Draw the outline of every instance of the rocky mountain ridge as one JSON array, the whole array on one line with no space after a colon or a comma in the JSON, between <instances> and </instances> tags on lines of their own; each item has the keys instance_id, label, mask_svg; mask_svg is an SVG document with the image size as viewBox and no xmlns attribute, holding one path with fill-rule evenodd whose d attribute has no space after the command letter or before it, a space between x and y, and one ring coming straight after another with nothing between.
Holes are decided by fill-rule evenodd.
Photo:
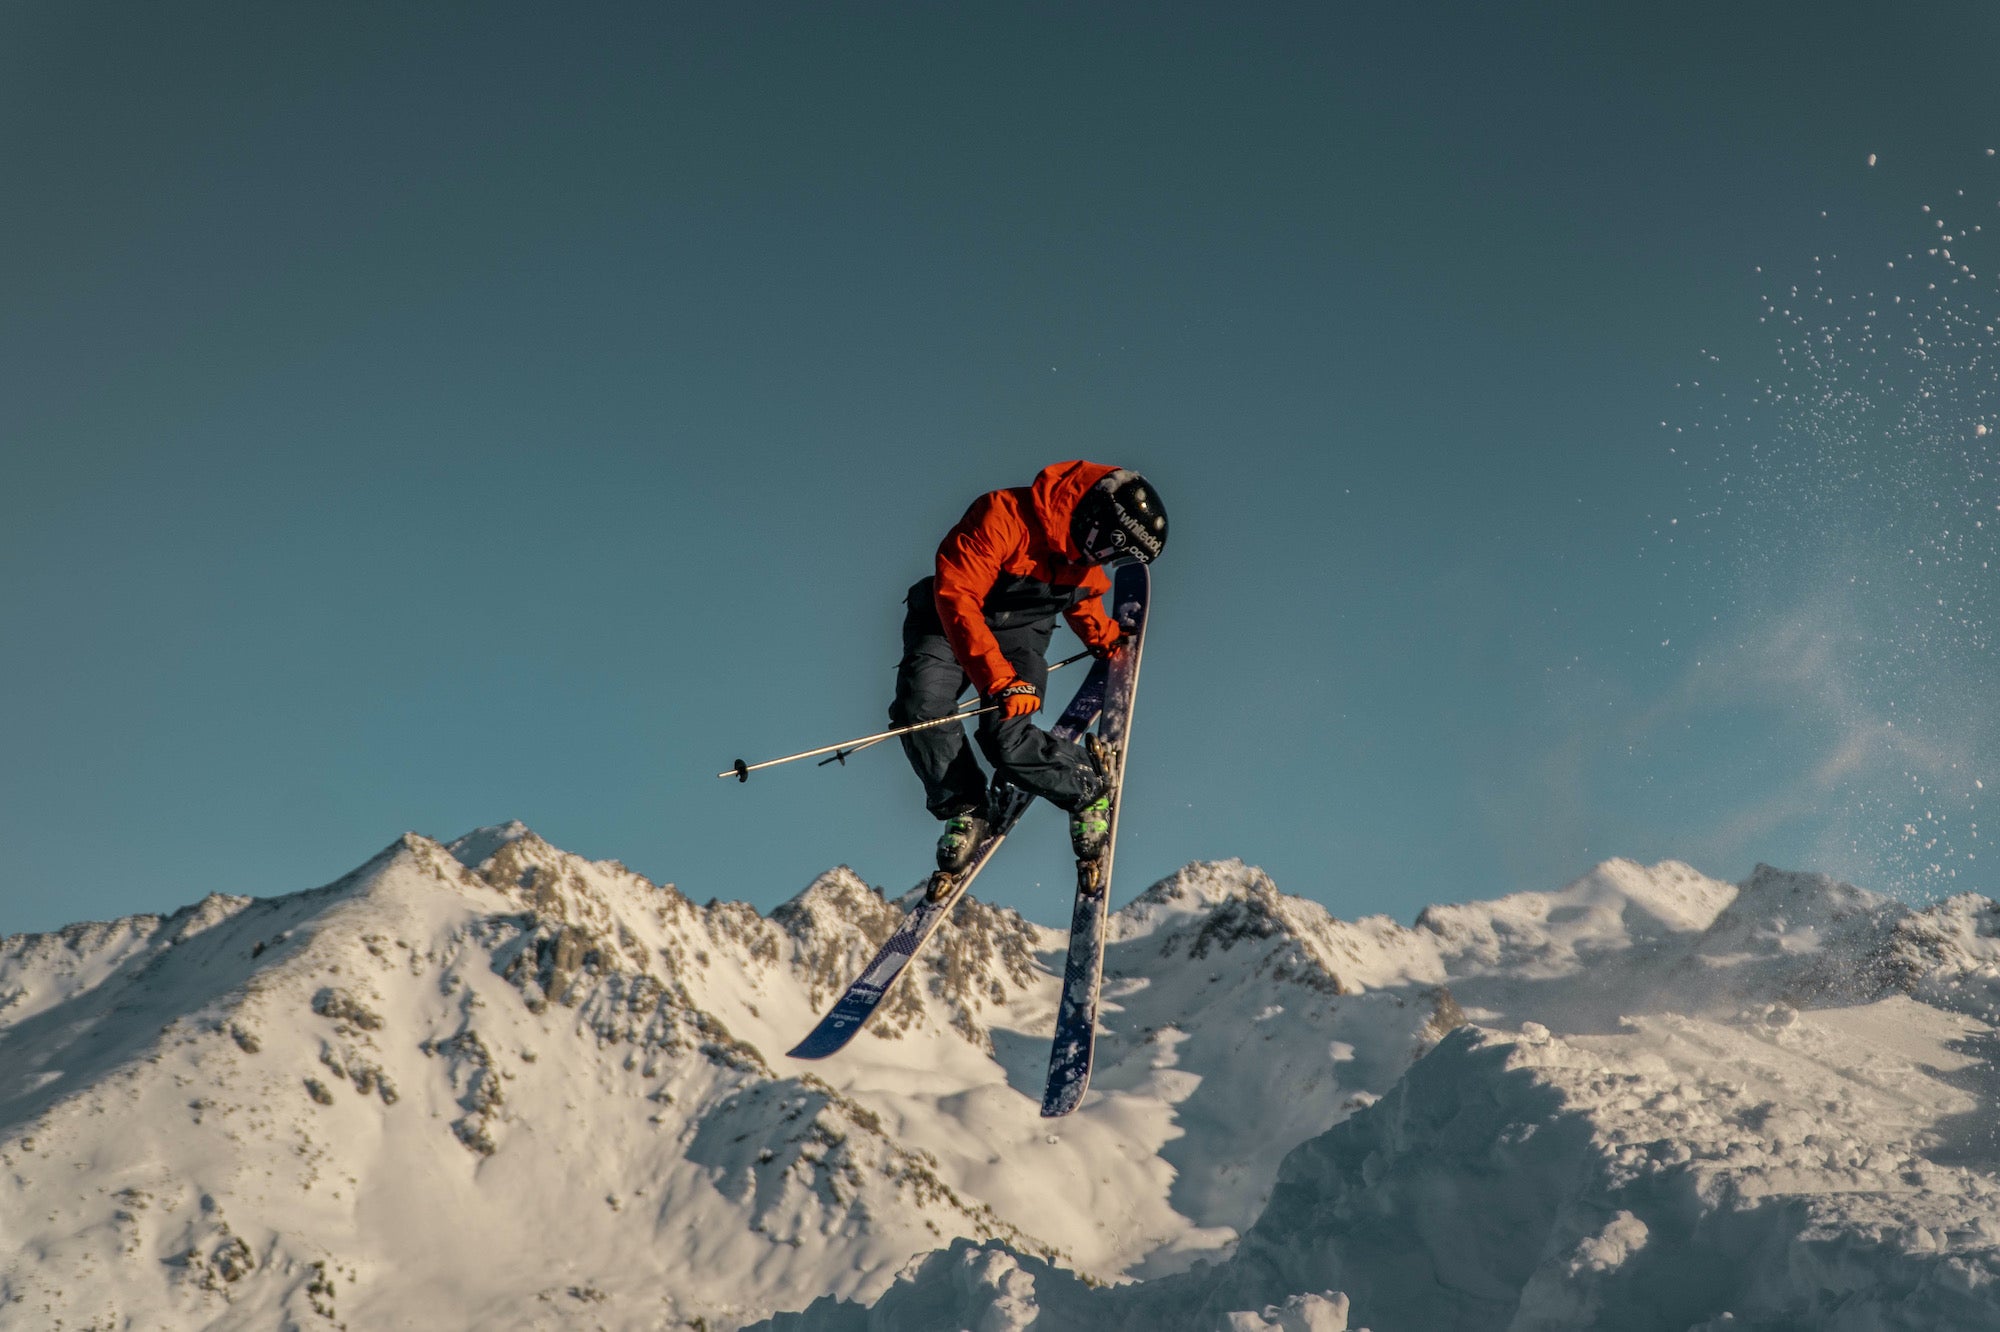
<instances>
[{"instance_id":1,"label":"rocky mountain ridge","mask_svg":"<svg viewBox=\"0 0 2000 1332\"><path fill-rule=\"evenodd\" d=\"M1761 870L1739 889L1678 866L1610 862L1563 890L1428 910L1410 927L1379 917L1345 922L1238 862L1189 865L1113 914L1098 1078L1082 1112L1053 1125L1036 1116L1063 938L1005 909L968 899L876 1025L839 1058L813 1066L784 1052L893 927L902 907L843 868L827 872L767 917L737 902L695 903L622 867L563 853L515 823L442 843L409 834L333 885L274 898L211 897L182 911L0 940L0 1179L11 1259L0 1259L0 1327L733 1327L810 1304L829 1326L874 1302L932 1297L923 1275L944 1264L968 1300L989 1296L963 1262L1061 1303L1119 1282L1156 1320L1185 1305L1194 1323L1260 1308L1326 1323L1341 1296L1379 1305L1376 1289L1322 1249L1292 1266L1339 1280L1241 1281L1245 1262L1283 1270L1265 1235L1308 1158L1367 1128L1443 1068L1528 1062L1577 1043L1603 1065L1650 1014L1757 1035L1808 1029L1769 1015L1893 1001L1975 1026L1991 1016L1998 917L1985 899L1957 898L1920 911L1814 877ZM1915 1144L1942 1091L1896 1120ZM1977 1178L1977 1142L1950 1168Z\"/></svg>"},{"instance_id":2,"label":"rocky mountain ridge","mask_svg":"<svg viewBox=\"0 0 2000 1332\"><path fill-rule=\"evenodd\" d=\"M830 1298L761 1326L790 1332L907 1326L1319 1332L1484 1329L1975 1329L2000 1326L2000 1044L1992 1024L2000 991L2000 905L1968 894L1917 909L1820 876L1760 868L1738 888L1677 867L1610 862L1559 892L1425 910L1410 931L1366 921L1401 969L1373 972L1375 984L1420 983L1442 971L1469 1022L1456 1027L1389 1089L1287 1155L1268 1201L1235 1250L1182 1272L1115 1288L1099 1288L998 1242L960 1241L923 1259L867 1307ZM1351 931L1294 909L1323 948Z\"/></svg>"}]
</instances>

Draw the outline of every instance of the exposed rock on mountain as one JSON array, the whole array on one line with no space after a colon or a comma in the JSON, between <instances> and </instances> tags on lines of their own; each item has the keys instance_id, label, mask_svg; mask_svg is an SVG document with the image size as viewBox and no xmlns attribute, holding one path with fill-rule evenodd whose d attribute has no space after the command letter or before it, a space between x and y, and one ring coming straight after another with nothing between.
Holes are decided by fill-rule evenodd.
<instances>
[{"instance_id":1,"label":"exposed rock on mountain","mask_svg":"<svg viewBox=\"0 0 2000 1332\"><path fill-rule=\"evenodd\" d=\"M1082 1111L1056 1123L1036 1116L1063 939L1008 910L967 900L878 1022L836 1060L806 1065L783 1054L894 926L904 904L836 868L767 916L566 854L514 823L441 844L411 834L328 887L266 899L213 896L179 912L0 940L0 1327L737 1327L791 1309L782 1326L1333 1328L1661 1326L1945 1326L1993 1312L1996 1150L1989 1124L2000 912L1965 897L1919 911L1828 880L1761 869L1739 889L1678 866L1610 862L1563 890L1426 910L1415 924L1340 920L1239 862L1190 865L1113 914L1098 1076Z\"/></svg>"}]
</instances>

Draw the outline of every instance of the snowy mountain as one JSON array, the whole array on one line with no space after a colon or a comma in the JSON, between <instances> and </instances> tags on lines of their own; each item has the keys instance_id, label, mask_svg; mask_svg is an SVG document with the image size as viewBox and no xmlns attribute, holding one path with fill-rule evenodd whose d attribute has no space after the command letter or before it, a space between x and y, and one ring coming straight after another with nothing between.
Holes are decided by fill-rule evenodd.
<instances>
[{"instance_id":1,"label":"snowy mountain","mask_svg":"<svg viewBox=\"0 0 2000 1332\"><path fill-rule=\"evenodd\" d=\"M515 823L441 844L410 834L334 885L285 897L207 899L183 911L0 940L0 1328L743 1327L1047 1327L1967 1327L2000 1325L2000 1190L1989 1120L2000 910L1969 896L1919 911L1821 878L1762 870L1739 889L1673 864L1611 862L1561 891L1345 923L1238 862L1191 865L1113 916L1098 1073L1082 1111L1060 1122L1037 1117L1063 938L1006 910L967 900L879 1021L838 1058L810 1065L784 1055L900 916L900 906L840 868L765 917L738 903L698 905L615 864L566 855Z\"/></svg>"},{"instance_id":2,"label":"snowy mountain","mask_svg":"<svg viewBox=\"0 0 2000 1332\"><path fill-rule=\"evenodd\" d=\"M2000 1082L1992 1020L2000 972L2000 906L1968 894L1919 911L1826 879L1763 868L1737 889L1679 867L1611 862L1560 892L1427 910L1409 932L1383 928L1372 981L1388 996L1442 973L1466 1019L1385 1093L1287 1155L1267 1205L1231 1255L1183 1274L1104 1290L999 1242L962 1240L918 1263L867 1311L829 1298L771 1328L1024 1328L1377 1329L1989 1329L2000 1325L2000 1147L1991 1110Z\"/></svg>"}]
</instances>

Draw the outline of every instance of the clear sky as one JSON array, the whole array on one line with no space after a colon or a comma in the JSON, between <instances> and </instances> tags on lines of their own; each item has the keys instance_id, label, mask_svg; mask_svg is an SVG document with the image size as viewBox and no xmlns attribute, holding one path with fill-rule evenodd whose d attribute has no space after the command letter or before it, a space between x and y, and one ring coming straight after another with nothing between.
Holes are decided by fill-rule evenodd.
<instances>
[{"instance_id":1,"label":"clear sky","mask_svg":"<svg viewBox=\"0 0 2000 1332\"><path fill-rule=\"evenodd\" d=\"M517 817L565 848L766 909L836 862L898 892L924 874L935 830L896 751L722 783L717 770L883 725L903 592L972 497L1078 455L1146 471L1171 509L1121 830L1119 899L1193 858L1241 856L1346 916L1556 885L1605 857L1678 858L1731 878L1763 859L1910 895L2000 887L1972 832L1995 757L1986 512L2000 519L1982 423L1993 289L1968 218L2000 217L1992 5L1755 4L1342 6L1325 4L193 5L6 5L0 30L0 932L327 882L408 828L441 837ZM1032 816L980 891L1054 923L1069 893L1061 820Z\"/></svg>"}]
</instances>

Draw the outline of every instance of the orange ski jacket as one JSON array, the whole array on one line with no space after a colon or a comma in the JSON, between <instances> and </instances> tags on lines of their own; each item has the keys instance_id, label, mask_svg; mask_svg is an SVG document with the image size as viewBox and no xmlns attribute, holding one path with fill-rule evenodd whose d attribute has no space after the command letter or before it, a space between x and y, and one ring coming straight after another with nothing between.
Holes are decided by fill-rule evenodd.
<instances>
[{"instance_id":1,"label":"orange ski jacket","mask_svg":"<svg viewBox=\"0 0 2000 1332\"><path fill-rule=\"evenodd\" d=\"M994 490L977 498L937 549L934 598L937 612L955 656L982 695L990 696L1015 675L989 627L1053 615L1057 608L1087 646L1108 647L1121 632L1104 610L1100 599L1110 586L1104 571L1072 546L1070 522L1079 499L1115 467L1075 459L1043 468L1031 486Z\"/></svg>"}]
</instances>

